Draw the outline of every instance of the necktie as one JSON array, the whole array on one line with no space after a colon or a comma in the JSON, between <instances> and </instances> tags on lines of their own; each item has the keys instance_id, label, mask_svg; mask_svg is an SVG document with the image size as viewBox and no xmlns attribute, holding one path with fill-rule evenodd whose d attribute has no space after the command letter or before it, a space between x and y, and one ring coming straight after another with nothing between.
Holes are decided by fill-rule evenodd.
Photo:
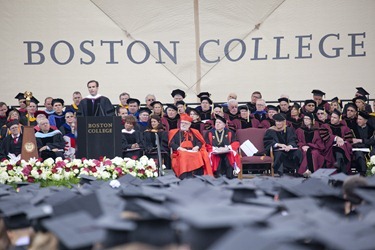
<instances>
[{"instance_id":1,"label":"necktie","mask_svg":"<svg viewBox=\"0 0 375 250\"><path fill-rule=\"evenodd\" d=\"M13 140L14 144L17 144L18 140L18 135L17 137L13 137Z\"/></svg>"}]
</instances>

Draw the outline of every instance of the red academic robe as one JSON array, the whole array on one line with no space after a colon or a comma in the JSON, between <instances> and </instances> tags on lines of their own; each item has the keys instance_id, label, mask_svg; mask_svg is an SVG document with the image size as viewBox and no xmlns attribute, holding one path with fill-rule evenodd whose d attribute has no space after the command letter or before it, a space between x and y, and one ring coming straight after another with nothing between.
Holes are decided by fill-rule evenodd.
<instances>
[{"instance_id":1,"label":"red academic robe","mask_svg":"<svg viewBox=\"0 0 375 250\"><path fill-rule=\"evenodd\" d=\"M312 158L314 170L315 171L322 167L324 163L325 160L323 154L325 148L324 143L320 136L319 130L315 129L313 133L314 133L313 137L312 142L306 142L305 130L302 128L298 128L296 131L298 143L297 144L300 149L301 149L302 155L302 161L299 168L298 173L303 174L307 169L308 163L307 156L306 152L302 150L303 145L304 146L309 146L311 149Z\"/></svg>"},{"instance_id":2,"label":"red academic robe","mask_svg":"<svg viewBox=\"0 0 375 250\"><path fill-rule=\"evenodd\" d=\"M184 173L193 171L202 167L205 175L209 175L213 176L212 170L206 149L206 144L204 139L198 130L190 128L189 132L203 144L198 152L194 152L182 151L174 150L172 156L172 167L177 177ZM173 129L169 131L168 137L169 145L174 137L180 130L178 129ZM190 142L182 141L180 145L183 147ZM190 146L195 146L193 145L187 145Z\"/></svg>"}]
</instances>

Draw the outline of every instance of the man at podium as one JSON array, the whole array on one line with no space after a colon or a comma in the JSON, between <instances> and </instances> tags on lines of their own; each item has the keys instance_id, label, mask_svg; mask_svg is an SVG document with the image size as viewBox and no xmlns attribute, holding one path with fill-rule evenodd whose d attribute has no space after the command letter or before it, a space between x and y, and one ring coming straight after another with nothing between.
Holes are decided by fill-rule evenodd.
<instances>
[{"instance_id":1,"label":"man at podium","mask_svg":"<svg viewBox=\"0 0 375 250\"><path fill-rule=\"evenodd\" d=\"M115 114L115 110L111 102L108 98L98 94L99 85L98 81L94 80L90 80L87 84L89 94L86 98L82 99L78 107L77 116L98 116L102 117L107 116L114 116Z\"/></svg>"}]
</instances>

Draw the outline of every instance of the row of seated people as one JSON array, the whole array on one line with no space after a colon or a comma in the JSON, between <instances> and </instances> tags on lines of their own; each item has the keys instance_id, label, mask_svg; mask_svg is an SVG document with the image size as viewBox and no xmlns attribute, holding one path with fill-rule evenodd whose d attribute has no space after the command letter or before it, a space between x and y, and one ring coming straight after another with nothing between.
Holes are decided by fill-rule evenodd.
<instances>
[{"instance_id":1,"label":"row of seated people","mask_svg":"<svg viewBox=\"0 0 375 250\"><path fill-rule=\"evenodd\" d=\"M349 172L348 167L343 166L349 166L353 155L350 146L354 145L356 147L362 147L366 140L371 141L373 134L373 127L369 125L365 127L371 119L369 114L361 111L356 119L356 123L353 128L348 130L345 122L341 121L340 122L341 112L337 110L331 114L331 119L324 123L320 124L319 122L315 123L314 128L319 124L318 129L320 136L323 140L324 143L330 143L329 140L333 138L327 135L331 134L335 135L333 142L340 141L336 144L341 144L340 138L344 138L348 143L340 146L346 147L345 154L340 154L336 152L326 152L322 154L326 158L324 161L327 167L336 167L345 172ZM160 118L160 123L164 125L163 130L168 131L179 128L179 119L173 119L174 123L170 123L169 115L175 113L175 118L181 116L177 114L177 109L171 105L167 109L167 115L162 118L157 115L153 115ZM190 126L193 128L198 128L199 133L213 128L213 124L216 119L212 119L203 123L196 118L199 114L197 110L193 109L189 111L192 121ZM231 126L231 124L241 122L239 123L253 121L255 124L257 119L247 116L247 119L243 118L235 119L231 121L225 118L225 115L220 107L215 114L215 108L214 111L213 116L224 117L225 122L229 128L234 128L234 130L242 127ZM355 151L355 158L360 167L358 168L361 173L365 173L365 166L366 158L357 156L358 155L362 155L360 151ZM130 138L123 140L123 148L129 151L134 151L135 154L137 150L132 150L139 147L130 142ZM270 127L275 127L276 123L274 117L278 115L277 111L270 109L268 119L272 119L274 125ZM129 129L130 133L127 131L127 127L125 123L125 128L123 131L124 138L128 134L130 134L132 138L134 136L132 130L134 129ZM304 112L304 116L300 119L304 119L310 115L316 120L313 112ZM313 171L322 166L322 164L314 163L316 167L312 169L310 168L306 170ZM136 121L133 116L129 117L133 117L134 121L133 127L142 127L142 123L136 124ZM164 145L163 152L169 152L169 150L165 148L166 142L160 144ZM73 118L73 114L68 112L67 117L68 119ZM11 130L5 129L6 134L10 134ZM348 106L347 110L349 114L350 109L355 107ZM146 129L141 129L141 136ZM142 145L142 139L138 145L138 146ZM272 114L271 110L276 112L276 114ZM289 127L294 130L294 125ZM60 130L66 130L63 126ZM353 132L356 137L353 140ZM319 159L319 157L313 157L313 159ZM317 114L319 118L319 108ZM7 155L5 152L2 156ZM38 126L36 126L36 130L38 130ZM182 117L185 114L181 114ZM327 157L328 155L333 157ZM169 157L165 158L169 160ZM44 116L41 114L37 114L39 115ZM207 129L202 129L203 128L209 128ZM72 123L68 126L72 125Z\"/></svg>"}]
</instances>

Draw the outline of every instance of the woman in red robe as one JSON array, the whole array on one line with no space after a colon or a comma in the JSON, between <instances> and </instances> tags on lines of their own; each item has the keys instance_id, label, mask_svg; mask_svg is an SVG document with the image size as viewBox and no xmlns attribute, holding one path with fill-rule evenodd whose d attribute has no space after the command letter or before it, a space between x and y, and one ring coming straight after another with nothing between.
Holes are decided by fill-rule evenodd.
<instances>
[{"instance_id":1,"label":"woman in red robe","mask_svg":"<svg viewBox=\"0 0 375 250\"><path fill-rule=\"evenodd\" d=\"M322 167L323 167L325 159L324 160L323 152L325 148L324 144L320 136L319 129L314 127L314 115L311 113L306 113L303 119L303 125L296 130L298 145L302 152L302 161L299 168L298 173L305 177L309 177L312 173Z\"/></svg>"}]
</instances>

